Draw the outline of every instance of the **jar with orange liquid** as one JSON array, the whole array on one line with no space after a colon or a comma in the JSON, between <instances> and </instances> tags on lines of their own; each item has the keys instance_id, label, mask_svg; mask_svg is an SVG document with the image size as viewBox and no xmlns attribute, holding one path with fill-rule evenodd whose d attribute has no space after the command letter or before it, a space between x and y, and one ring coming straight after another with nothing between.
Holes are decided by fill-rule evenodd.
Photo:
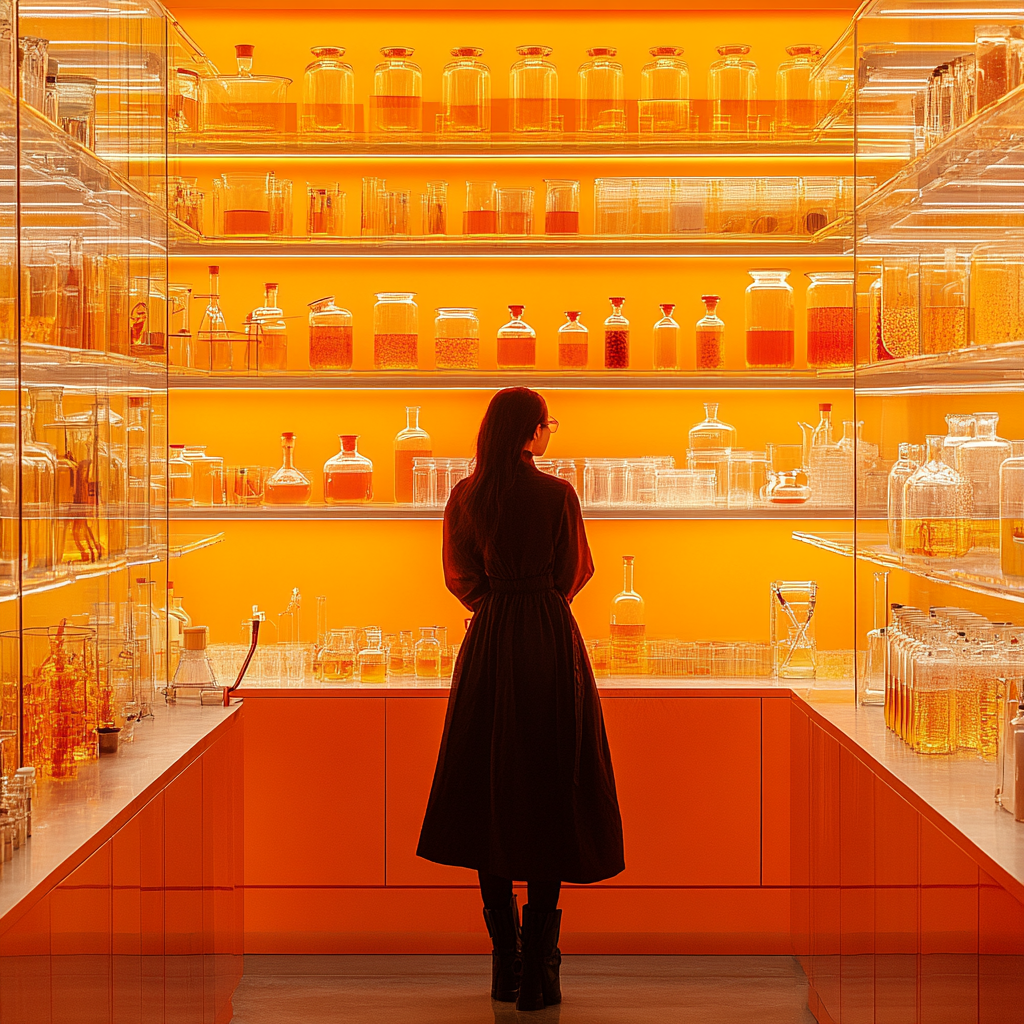
<instances>
[{"instance_id":1,"label":"jar with orange liquid","mask_svg":"<svg viewBox=\"0 0 1024 1024\"><path fill-rule=\"evenodd\" d=\"M335 305L333 295L309 303L309 362L312 370L351 370L353 358L353 319L350 311Z\"/></svg>"},{"instance_id":2,"label":"jar with orange liquid","mask_svg":"<svg viewBox=\"0 0 1024 1024\"><path fill-rule=\"evenodd\" d=\"M422 103L423 91L422 72L418 65L408 59L415 52L413 47L382 47L380 51L385 59L375 67L373 83L374 127L378 132L418 132L422 130Z\"/></svg>"},{"instance_id":3,"label":"jar with orange liquid","mask_svg":"<svg viewBox=\"0 0 1024 1024\"><path fill-rule=\"evenodd\" d=\"M510 321L501 327L497 333L497 364L499 369L533 369L536 365L536 333L522 318L525 309L524 305L509 305L508 309L511 315Z\"/></svg>"},{"instance_id":4,"label":"jar with orange liquid","mask_svg":"<svg viewBox=\"0 0 1024 1024\"><path fill-rule=\"evenodd\" d=\"M414 300L416 293L376 293L373 315L374 327L374 368L378 370L414 370L418 368L418 308Z\"/></svg>"},{"instance_id":5,"label":"jar with orange liquid","mask_svg":"<svg viewBox=\"0 0 1024 1024\"><path fill-rule=\"evenodd\" d=\"M323 471L324 475L324 498L328 505L371 501L373 496L372 487L372 478L373 466L371 460L360 454L357 449L358 435L339 435L341 451L325 463Z\"/></svg>"},{"instance_id":6,"label":"jar with orange liquid","mask_svg":"<svg viewBox=\"0 0 1024 1024\"><path fill-rule=\"evenodd\" d=\"M793 367L795 358L794 352L795 324L793 290L787 281L790 270L749 270L753 281L747 288L745 294L746 328L746 365L753 369L785 369Z\"/></svg>"},{"instance_id":7,"label":"jar with orange liquid","mask_svg":"<svg viewBox=\"0 0 1024 1024\"><path fill-rule=\"evenodd\" d=\"M294 448L296 436L294 432L283 432L281 436L283 465L266 480L264 490L264 499L267 504L277 505L296 504L307 504L311 496L311 484L309 478L294 465Z\"/></svg>"},{"instance_id":8,"label":"jar with orange liquid","mask_svg":"<svg viewBox=\"0 0 1024 1024\"><path fill-rule=\"evenodd\" d=\"M565 311L567 321L558 329L558 361L559 369L586 369L588 362L588 349L589 333L585 325L580 322L581 311Z\"/></svg>"}]
</instances>

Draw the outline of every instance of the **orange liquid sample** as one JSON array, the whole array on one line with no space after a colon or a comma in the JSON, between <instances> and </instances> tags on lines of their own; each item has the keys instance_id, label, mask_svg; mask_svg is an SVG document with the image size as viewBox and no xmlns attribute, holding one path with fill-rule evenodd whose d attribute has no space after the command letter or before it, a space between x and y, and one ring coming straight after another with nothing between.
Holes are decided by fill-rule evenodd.
<instances>
[{"instance_id":1,"label":"orange liquid sample","mask_svg":"<svg viewBox=\"0 0 1024 1024\"><path fill-rule=\"evenodd\" d=\"M413 499L414 488L413 481L413 460L417 458L428 458L432 456L432 449L418 450L400 450L395 450L395 501L401 503L411 503Z\"/></svg>"},{"instance_id":2,"label":"orange liquid sample","mask_svg":"<svg viewBox=\"0 0 1024 1024\"><path fill-rule=\"evenodd\" d=\"M853 310L848 307L818 307L809 309L807 313L807 362L810 367L840 367L853 365L854 337Z\"/></svg>"},{"instance_id":3,"label":"orange liquid sample","mask_svg":"<svg viewBox=\"0 0 1024 1024\"><path fill-rule=\"evenodd\" d=\"M746 362L749 367L788 368L793 366L794 358L794 332L790 330L747 330L746 335Z\"/></svg>"},{"instance_id":4,"label":"orange liquid sample","mask_svg":"<svg viewBox=\"0 0 1024 1024\"><path fill-rule=\"evenodd\" d=\"M374 364L376 369L416 369L418 365L418 334L403 334L387 333L374 335Z\"/></svg>"},{"instance_id":5,"label":"orange liquid sample","mask_svg":"<svg viewBox=\"0 0 1024 1024\"><path fill-rule=\"evenodd\" d=\"M559 344L558 348L559 368L586 368L588 361L588 344Z\"/></svg>"},{"instance_id":6,"label":"orange liquid sample","mask_svg":"<svg viewBox=\"0 0 1024 1024\"><path fill-rule=\"evenodd\" d=\"M725 369L724 348L724 336L722 331L696 331L696 365L698 369Z\"/></svg>"},{"instance_id":7,"label":"orange liquid sample","mask_svg":"<svg viewBox=\"0 0 1024 1024\"><path fill-rule=\"evenodd\" d=\"M324 488L325 500L328 504L337 503L363 502L372 500L372 472L331 472L324 475Z\"/></svg>"},{"instance_id":8,"label":"orange liquid sample","mask_svg":"<svg viewBox=\"0 0 1024 1024\"><path fill-rule=\"evenodd\" d=\"M535 368L536 339L532 338L498 338L497 343L497 363L499 368Z\"/></svg>"},{"instance_id":9,"label":"orange liquid sample","mask_svg":"<svg viewBox=\"0 0 1024 1024\"><path fill-rule=\"evenodd\" d=\"M224 214L224 234L229 235L264 235L269 234L271 223L270 211L265 210L226 210Z\"/></svg>"},{"instance_id":10,"label":"orange liquid sample","mask_svg":"<svg viewBox=\"0 0 1024 1024\"><path fill-rule=\"evenodd\" d=\"M309 501L311 494L311 485L307 482L303 483L295 482L275 483L268 480L265 486L265 503L270 504L303 504Z\"/></svg>"},{"instance_id":11,"label":"orange liquid sample","mask_svg":"<svg viewBox=\"0 0 1024 1024\"><path fill-rule=\"evenodd\" d=\"M373 97L377 129L388 131L419 131L422 126L422 98L417 96L378 95Z\"/></svg>"},{"instance_id":12,"label":"orange liquid sample","mask_svg":"<svg viewBox=\"0 0 1024 1024\"><path fill-rule=\"evenodd\" d=\"M309 328L309 361L312 369L347 370L351 369L353 356L353 328L349 326L313 326Z\"/></svg>"},{"instance_id":13,"label":"orange liquid sample","mask_svg":"<svg viewBox=\"0 0 1024 1024\"><path fill-rule=\"evenodd\" d=\"M579 211L547 211L545 215L545 233L550 234L577 234L579 230Z\"/></svg>"},{"instance_id":14,"label":"orange liquid sample","mask_svg":"<svg viewBox=\"0 0 1024 1024\"><path fill-rule=\"evenodd\" d=\"M513 101L513 131L551 131L557 129L557 102L550 98L518 98Z\"/></svg>"},{"instance_id":15,"label":"orange liquid sample","mask_svg":"<svg viewBox=\"0 0 1024 1024\"><path fill-rule=\"evenodd\" d=\"M498 218L497 211L491 210L478 210L474 211L465 211L463 217L463 234L492 234L497 233L498 225Z\"/></svg>"}]
</instances>

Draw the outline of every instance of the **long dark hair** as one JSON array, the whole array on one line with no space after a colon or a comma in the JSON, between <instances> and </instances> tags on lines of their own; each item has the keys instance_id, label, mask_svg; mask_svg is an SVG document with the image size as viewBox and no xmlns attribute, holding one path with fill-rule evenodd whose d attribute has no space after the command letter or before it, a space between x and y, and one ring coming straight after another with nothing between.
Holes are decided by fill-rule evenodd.
<instances>
[{"instance_id":1,"label":"long dark hair","mask_svg":"<svg viewBox=\"0 0 1024 1024\"><path fill-rule=\"evenodd\" d=\"M522 465L522 453L537 428L547 417L546 403L539 393L524 387L514 387L501 390L494 395L481 422L477 439L475 469L464 485L464 507L468 514L466 526L483 543L494 534L504 499L510 490Z\"/></svg>"}]
</instances>

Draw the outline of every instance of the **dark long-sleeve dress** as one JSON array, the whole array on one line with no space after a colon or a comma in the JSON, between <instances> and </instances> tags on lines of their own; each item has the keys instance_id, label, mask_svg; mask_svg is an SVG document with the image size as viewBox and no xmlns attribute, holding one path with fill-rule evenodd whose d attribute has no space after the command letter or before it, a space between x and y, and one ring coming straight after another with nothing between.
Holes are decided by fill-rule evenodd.
<instances>
[{"instance_id":1,"label":"dark long-sleeve dress","mask_svg":"<svg viewBox=\"0 0 1024 1024\"><path fill-rule=\"evenodd\" d=\"M594 573L576 491L566 482L540 472L526 454L503 507L497 531L484 551L460 525L464 516L464 483L454 487L445 512L443 561L447 586L474 614L455 666L440 751L418 847L418 855L436 862L476 869L507 878L589 883L612 877L624 869L622 831L610 755L594 676L569 603Z\"/></svg>"}]
</instances>

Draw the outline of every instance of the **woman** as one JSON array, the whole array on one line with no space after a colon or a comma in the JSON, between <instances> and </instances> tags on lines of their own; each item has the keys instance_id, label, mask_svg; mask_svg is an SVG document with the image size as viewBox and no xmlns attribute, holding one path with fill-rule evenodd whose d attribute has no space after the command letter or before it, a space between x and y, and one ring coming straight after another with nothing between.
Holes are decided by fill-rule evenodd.
<instances>
[{"instance_id":1,"label":"woman","mask_svg":"<svg viewBox=\"0 0 1024 1024\"><path fill-rule=\"evenodd\" d=\"M479 429L475 472L454 488L445 511L443 560L447 587L474 613L455 668L439 756L417 853L432 861L478 870L487 928L492 940L492 998L517 1002L517 1010L536 1010L560 1001L558 938L561 912L556 909L561 882L592 883L623 871L622 832L610 756L596 687L581 635L568 605L594 573L578 499L572 485L537 470L532 459L543 454L558 423L549 418L543 397L528 388L509 388L494 395ZM528 896L521 927L513 892L513 879L528 881Z\"/></svg>"}]
</instances>

